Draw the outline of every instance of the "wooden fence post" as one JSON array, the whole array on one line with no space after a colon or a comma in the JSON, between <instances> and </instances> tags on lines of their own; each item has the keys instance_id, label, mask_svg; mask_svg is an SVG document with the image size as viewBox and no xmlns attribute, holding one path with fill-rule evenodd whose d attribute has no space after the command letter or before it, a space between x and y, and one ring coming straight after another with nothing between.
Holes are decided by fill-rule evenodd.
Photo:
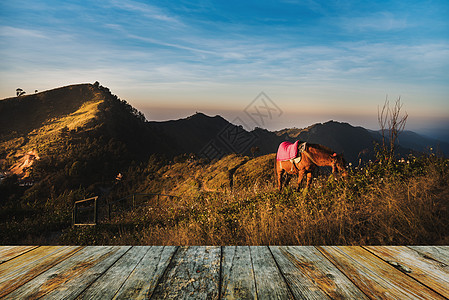
<instances>
[{"instance_id":1,"label":"wooden fence post","mask_svg":"<svg viewBox=\"0 0 449 300\"><path fill-rule=\"evenodd\" d=\"M99 197L95 198L94 203L94 224L97 225L98 219L98 198Z\"/></svg>"},{"instance_id":2,"label":"wooden fence post","mask_svg":"<svg viewBox=\"0 0 449 300\"><path fill-rule=\"evenodd\" d=\"M76 215L77 205L75 201L72 213L72 227L73 227L75 223L76 225Z\"/></svg>"}]
</instances>

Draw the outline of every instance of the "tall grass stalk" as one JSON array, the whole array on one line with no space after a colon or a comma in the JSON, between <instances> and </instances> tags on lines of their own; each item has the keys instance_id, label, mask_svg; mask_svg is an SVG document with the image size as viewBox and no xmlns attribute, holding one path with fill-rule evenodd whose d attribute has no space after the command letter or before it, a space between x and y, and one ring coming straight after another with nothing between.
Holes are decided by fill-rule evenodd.
<instances>
[{"instance_id":1,"label":"tall grass stalk","mask_svg":"<svg viewBox=\"0 0 449 300\"><path fill-rule=\"evenodd\" d=\"M294 186L287 187L280 193L276 192L272 182L258 181L244 188L214 192L195 192L190 198L186 192L180 200L170 200L140 211L122 215L112 224L91 228L72 229L66 232L63 239L64 243L78 243L89 240L86 236L90 236L99 244L201 245L350 245L447 244L449 240L449 160L433 157L422 157L394 163L387 169L382 165L373 163L361 169L352 169L347 179L321 176L315 180L312 187L307 193L295 191Z\"/></svg>"}]
</instances>

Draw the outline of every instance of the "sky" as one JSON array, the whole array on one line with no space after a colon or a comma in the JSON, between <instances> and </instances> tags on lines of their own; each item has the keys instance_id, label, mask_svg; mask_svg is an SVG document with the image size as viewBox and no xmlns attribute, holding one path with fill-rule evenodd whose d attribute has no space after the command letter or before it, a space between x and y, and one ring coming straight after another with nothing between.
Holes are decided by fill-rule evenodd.
<instances>
[{"instance_id":1,"label":"sky","mask_svg":"<svg viewBox=\"0 0 449 300\"><path fill-rule=\"evenodd\" d=\"M449 1L316 1L312 0L258 1L136 1L119 0L61 1L14 0L0 2L0 98L15 96L15 89L21 87L27 94L72 84L98 82L144 113L148 120L163 120L183 118L200 111L210 115L221 115L229 121L252 128L256 126L273 130L291 127L302 128L316 123L334 120L379 130L377 114L387 98L392 103L400 96L403 113L409 114L406 129L424 132L433 128L449 128Z\"/></svg>"}]
</instances>

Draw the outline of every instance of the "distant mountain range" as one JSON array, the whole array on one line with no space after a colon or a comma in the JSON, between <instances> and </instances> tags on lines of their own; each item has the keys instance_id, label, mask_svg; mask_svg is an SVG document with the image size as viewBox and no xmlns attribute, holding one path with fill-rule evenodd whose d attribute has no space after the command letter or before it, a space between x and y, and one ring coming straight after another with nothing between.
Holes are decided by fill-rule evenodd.
<instances>
[{"instance_id":1,"label":"distant mountain range","mask_svg":"<svg viewBox=\"0 0 449 300\"><path fill-rule=\"evenodd\" d=\"M274 132L259 128L250 131L229 122L220 116L208 116L202 113L198 113L183 119L162 122L146 121L141 113L127 103L111 93L108 89L96 83L73 85L33 94L0 100L0 168L9 167L30 151L36 151L39 157L62 155L64 149L70 149L74 154L78 146L80 151L88 151L89 147L86 141L94 142L108 154L103 157L99 154L93 158L86 154L74 158L66 157L64 163L73 165L76 160L83 164L88 164L92 162L109 164L110 173L119 169L110 165L116 164L122 166L134 160L145 160L152 154L158 153L170 157L185 153L199 155L210 159L219 158L226 154L237 152L247 155L261 155L276 152L278 145L283 141L293 141L298 140L325 145L344 155L348 162L358 163L362 158L362 162L373 157L375 143L379 143L381 139L380 133L345 123L330 121L322 124L318 123L302 129L294 128L285 129ZM439 151L447 156L449 152L449 144L408 131L400 133L398 149L399 153ZM112 156L116 161L110 161Z\"/></svg>"},{"instance_id":2,"label":"distant mountain range","mask_svg":"<svg viewBox=\"0 0 449 300\"><path fill-rule=\"evenodd\" d=\"M318 123L302 129L294 128L280 130L274 132L259 128L249 132L242 128L229 122L220 116L211 117L200 112L183 119L163 122L148 122L151 127L169 138L176 146L177 152L194 153L201 154L214 158L227 153L239 152L247 155L251 155L251 148L257 147L259 151L255 154L260 155L276 152L279 144L284 141L294 141L298 140L321 144L329 147L339 153L343 153L348 162L359 163L361 158L363 162L374 157L375 145L381 143L382 137L379 131L373 131L360 127L355 127L347 123L331 121L322 124ZM399 135L397 148L397 152L404 156L410 153L424 152L422 153L439 152L449 156L449 144L438 140L429 138L410 131L404 131Z\"/></svg>"}]
</instances>

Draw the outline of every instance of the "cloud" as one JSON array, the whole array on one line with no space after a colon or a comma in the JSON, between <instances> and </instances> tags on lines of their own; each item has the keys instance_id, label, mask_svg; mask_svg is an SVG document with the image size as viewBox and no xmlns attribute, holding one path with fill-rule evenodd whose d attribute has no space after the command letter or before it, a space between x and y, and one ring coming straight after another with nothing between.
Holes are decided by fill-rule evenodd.
<instances>
[{"instance_id":1,"label":"cloud","mask_svg":"<svg viewBox=\"0 0 449 300\"><path fill-rule=\"evenodd\" d=\"M166 11L159 7L144 3L133 1L120 1L112 0L108 3L112 6L120 9L129 11L143 15L147 18L167 23L178 26L183 26L183 23L176 17L166 12Z\"/></svg>"},{"instance_id":2,"label":"cloud","mask_svg":"<svg viewBox=\"0 0 449 300\"><path fill-rule=\"evenodd\" d=\"M31 16L46 12L52 18L30 19L28 23L11 16L0 22L1 48L0 76L9 94L18 84L27 90L49 88L72 83L98 80L122 97L143 101L147 99L180 99L188 99L188 103L205 99L238 105L239 100L253 97L262 89L280 99L307 98L319 107L329 107L329 102L343 102L357 91L359 99L382 99L386 93L405 95L404 90L418 98L432 90L436 94L431 99L443 98L449 72L449 42L446 38L430 36L423 39L411 34L419 23L403 14L381 11L358 13L364 8L351 12L347 6L343 9L331 8L311 2L298 1L299 12L306 11L301 17L281 14L287 20L270 26L260 21L275 13L241 11L231 16L230 5L222 12L222 5L197 7L197 3L147 4L143 2L111 0L107 2L97 2L67 11L61 4L52 6L55 11L44 10L36 12L25 9ZM59 13L65 11L66 15L62 18ZM292 107L298 102L291 100ZM442 100L436 106L441 107Z\"/></svg>"},{"instance_id":3,"label":"cloud","mask_svg":"<svg viewBox=\"0 0 449 300\"><path fill-rule=\"evenodd\" d=\"M1 26L0 29L0 36L5 37L11 37L20 39L21 38L33 38L48 39L49 37L43 31L37 30L25 29L16 27L8 26Z\"/></svg>"},{"instance_id":4,"label":"cloud","mask_svg":"<svg viewBox=\"0 0 449 300\"><path fill-rule=\"evenodd\" d=\"M382 11L384 12L378 12L368 15L357 17L343 17L337 20L336 24L344 30L350 32L358 32L375 31L380 32L400 30L406 29L410 26L407 21L405 17L401 17L397 16L390 12Z\"/></svg>"}]
</instances>

